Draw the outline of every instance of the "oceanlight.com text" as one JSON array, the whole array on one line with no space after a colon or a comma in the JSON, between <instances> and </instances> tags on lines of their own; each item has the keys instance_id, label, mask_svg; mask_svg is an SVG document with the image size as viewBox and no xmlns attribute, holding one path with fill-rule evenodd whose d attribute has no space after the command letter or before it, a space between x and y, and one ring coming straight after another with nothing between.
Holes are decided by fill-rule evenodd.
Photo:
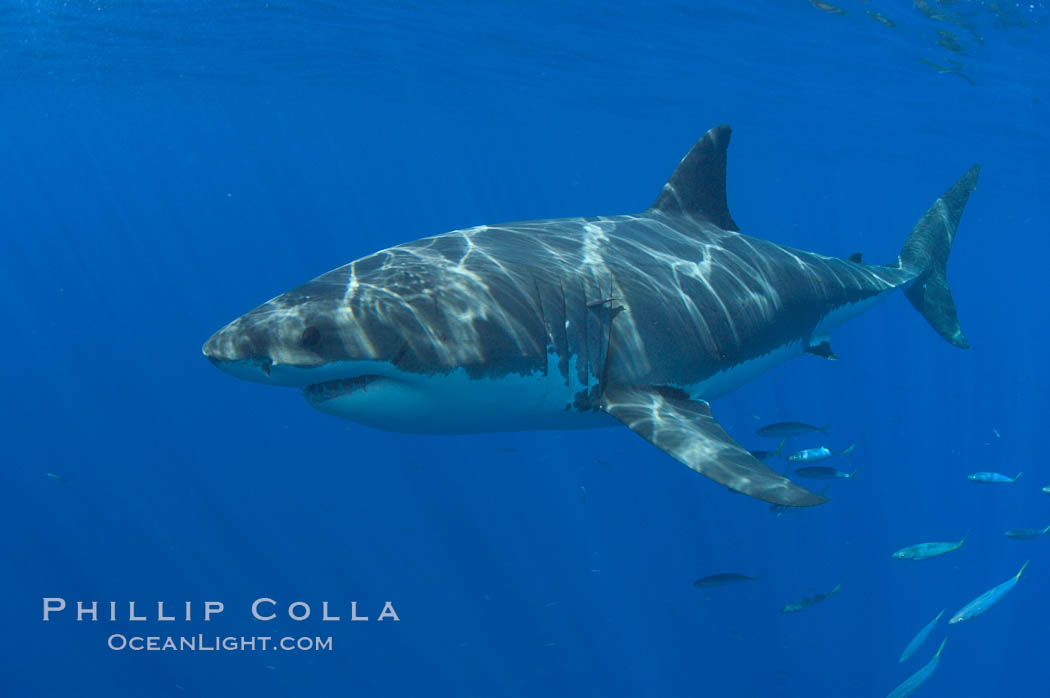
<instances>
[{"instance_id":1,"label":"oceanlight.com text","mask_svg":"<svg viewBox=\"0 0 1050 698\"><path fill-rule=\"evenodd\" d=\"M107 643L109 649L115 651L224 651L228 652L245 651L333 651L333 637L310 637L236 636L206 636L202 634L179 636L127 636L118 633L108 636Z\"/></svg>"}]
</instances>

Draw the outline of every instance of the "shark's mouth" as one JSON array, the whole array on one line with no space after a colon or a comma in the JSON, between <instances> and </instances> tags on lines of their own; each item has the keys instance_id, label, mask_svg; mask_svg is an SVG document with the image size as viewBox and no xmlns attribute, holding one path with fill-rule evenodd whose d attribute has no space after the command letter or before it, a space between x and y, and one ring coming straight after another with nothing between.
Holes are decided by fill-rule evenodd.
<instances>
[{"instance_id":1,"label":"shark's mouth","mask_svg":"<svg viewBox=\"0 0 1050 698\"><path fill-rule=\"evenodd\" d=\"M356 392L366 390L368 385L382 379L383 376L368 374L349 378L333 380L309 385L303 388L304 397L312 404L319 404L335 398L342 397Z\"/></svg>"}]
</instances>

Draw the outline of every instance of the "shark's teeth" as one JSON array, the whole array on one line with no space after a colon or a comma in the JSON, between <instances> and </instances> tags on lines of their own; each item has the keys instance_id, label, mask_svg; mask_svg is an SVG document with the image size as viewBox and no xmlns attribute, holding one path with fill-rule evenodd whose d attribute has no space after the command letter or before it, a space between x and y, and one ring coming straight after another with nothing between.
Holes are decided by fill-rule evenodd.
<instances>
[{"instance_id":1,"label":"shark's teeth","mask_svg":"<svg viewBox=\"0 0 1050 698\"><path fill-rule=\"evenodd\" d=\"M383 377L376 375L363 375L350 378L329 381L310 385L303 388L304 397L310 402L316 404L335 398L347 395L360 390L365 390L369 384Z\"/></svg>"}]
</instances>

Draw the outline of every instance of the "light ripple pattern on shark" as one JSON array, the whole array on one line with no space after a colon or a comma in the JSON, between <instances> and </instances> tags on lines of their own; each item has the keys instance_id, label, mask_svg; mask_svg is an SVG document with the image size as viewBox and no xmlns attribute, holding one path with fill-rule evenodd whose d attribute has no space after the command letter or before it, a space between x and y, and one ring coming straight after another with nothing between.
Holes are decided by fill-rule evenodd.
<instances>
[{"instance_id":1,"label":"light ripple pattern on shark","mask_svg":"<svg viewBox=\"0 0 1050 698\"><path fill-rule=\"evenodd\" d=\"M639 214L552 219L469 228L402 244L356 260L275 298L230 323L206 341L203 352L221 369L247 380L302 388L309 403L322 411L376 427L409 432L461 433L546 428L589 428L624 423L681 462L732 489L784 506L808 506L826 501L757 462L718 425L705 401L728 393L778 363L807 352L833 359L828 333L899 288L947 341L966 348L946 278L946 263L958 222L979 173L976 165L939 199L913 229L894 265L877 266L800 251L739 233L726 204L725 174L729 127L711 129L687 154L650 208Z\"/></svg>"}]
</instances>

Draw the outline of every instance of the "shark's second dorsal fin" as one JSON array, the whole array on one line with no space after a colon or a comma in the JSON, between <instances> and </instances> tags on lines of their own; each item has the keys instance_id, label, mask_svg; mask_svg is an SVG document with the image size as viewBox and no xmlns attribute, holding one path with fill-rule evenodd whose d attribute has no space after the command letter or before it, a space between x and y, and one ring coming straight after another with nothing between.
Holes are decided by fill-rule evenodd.
<instances>
[{"instance_id":1,"label":"shark's second dorsal fin","mask_svg":"<svg viewBox=\"0 0 1050 698\"><path fill-rule=\"evenodd\" d=\"M669 214L683 214L702 217L723 229L733 231L739 230L729 213L726 196L726 174L727 150L731 134L730 127L723 125L711 129L693 147L681 162L664 187L651 209Z\"/></svg>"}]
</instances>

